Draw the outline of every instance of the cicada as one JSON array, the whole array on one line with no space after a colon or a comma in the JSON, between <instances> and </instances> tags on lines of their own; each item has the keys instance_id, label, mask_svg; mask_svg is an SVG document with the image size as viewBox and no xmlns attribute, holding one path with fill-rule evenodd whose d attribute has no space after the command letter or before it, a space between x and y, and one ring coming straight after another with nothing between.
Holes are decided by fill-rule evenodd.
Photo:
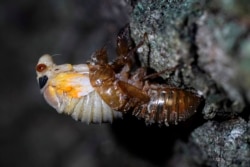
<instances>
[{"instance_id":1,"label":"cicada","mask_svg":"<svg viewBox=\"0 0 250 167\"><path fill-rule=\"evenodd\" d=\"M41 92L48 103L60 113L66 113L76 119L86 123L94 123L111 122L116 118L121 118L124 113L130 113L141 119L144 119L147 124L156 123L168 125L169 124L176 124L180 121L184 121L194 114L202 98L196 92L175 87L172 87L166 84L158 84L149 82L145 68L139 68L132 72L133 61L132 59L136 49L142 45L143 41L135 47L132 47L132 42L129 36L129 27L124 27L117 36L117 58L112 62L108 62L107 53L105 48L100 49L93 54L90 61L85 64L73 65L69 64L57 65L53 62L51 55L44 55L40 58L36 67L37 77Z\"/></svg>"}]
</instances>

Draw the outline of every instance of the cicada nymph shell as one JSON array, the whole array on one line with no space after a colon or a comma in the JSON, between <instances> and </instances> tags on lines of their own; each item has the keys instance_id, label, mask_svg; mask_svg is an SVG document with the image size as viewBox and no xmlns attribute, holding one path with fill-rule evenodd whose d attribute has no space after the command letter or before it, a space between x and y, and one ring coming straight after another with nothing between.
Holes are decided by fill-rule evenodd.
<instances>
[{"instance_id":1,"label":"cicada nymph shell","mask_svg":"<svg viewBox=\"0 0 250 167\"><path fill-rule=\"evenodd\" d=\"M144 88L150 98L149 102L140 106L136 106L132 114L139 118L143 118L147 124L157 123L160 124L164 124L167 126L170 124L176 124L181 121L185 121L187 119L195 113L197 108L201 101L201 96L194 92L190 90L186 90L178 88L152 84L152 85L145 84Z\"/></svg>"},{"instance_id":2,"label":"cicada nymph shell","mask_svg":"<svg viewBox=\"0 0 250 167\"><path fill-rule=\"evenodd\" d=\"M45 100L54 108L60 113L64 113L70 115L75 119L87 123L91 123L112 122L114 118L118 118L122 117L122 114L113 110L101 99L99 95L92 86L89 79L89 68L86 64L74 65L68 64L58 65L54 64L51 55L43 55L39 60L36 68L38 84L39 84L41 92L44 96Z\"/></svg>"}]
</instances>

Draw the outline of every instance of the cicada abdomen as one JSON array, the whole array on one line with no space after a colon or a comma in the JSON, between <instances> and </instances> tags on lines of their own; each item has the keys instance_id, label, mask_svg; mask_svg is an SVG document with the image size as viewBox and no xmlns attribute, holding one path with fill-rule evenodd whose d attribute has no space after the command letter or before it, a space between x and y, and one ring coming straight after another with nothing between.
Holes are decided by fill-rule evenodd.
<instances>
[{"instance_id":1,"label":"cicada abdomen","mask_svg":"<svg viewBox=\"0 0 250 167\"><path fill-rule=\"evenodd\" d=\"M140 106L138 106L134 109L133 114L134 115L139 118L143 118L147 124L157 123L161 124L165 124L167 126L170 124L176 124L181 121L183 121L187 119L193 114L196 112L196 109L200 103L202 98L197 94L191 91L177 88L166 87L158 86L160 87L155 86L151 86L147 91L148 96L150 97L150 101L147 103Z\"/></svg>"},{"instance_id":2,"label":"cicada abdomen","mask_svg":"<svg viewBox=\"0 0 250 167\"><path fill-rule=\"evenodd\" d=\"M66 104L64 109L63 112L70 115L76 120L80 120L88 124L91 123L100 123L109 122L111 123L115 118L119 118L122 117L122 113L113 110L101 99L99 95L96 91L93 91L88 94L78 99L72 98L68 101L70 101L69 105Z\"/></svg>"}]
</instances>

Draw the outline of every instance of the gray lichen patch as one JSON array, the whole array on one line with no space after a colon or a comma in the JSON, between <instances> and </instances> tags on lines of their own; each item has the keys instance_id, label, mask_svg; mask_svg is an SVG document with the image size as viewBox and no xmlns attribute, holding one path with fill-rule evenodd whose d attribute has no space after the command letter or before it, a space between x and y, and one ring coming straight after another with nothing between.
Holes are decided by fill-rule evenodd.
<instances>
[{"instance_id":1,"label":"gray lichen patch","mask_svg":"<svg viewBox=\"0 0 250 167\"><path fill-rule=\"evenodd\" d=\"M246 167L250 166L250 158L249 160L250 152L250 148L249 144L250 136L249 132L250 124L240 118L220 123L213 121L208 122L203 125L195 130L191 135L187 144L185 144L182 142L177 142L175 146L175 155L171 161L169 166L176 166L174 167L185 166L200 166L223 167L227 166L242 167Z\"/></svg>"},{"instance_id":2,"label":"gray lichen patch","mask_svg":"<svg viewBox=\"0 0 250 167\"><path fill-rule=\"evenodd\" d=\"M160 0L150 1L143 0L138 2L133 11L130 24L132 32L132 36L137 43L142 40L145 33L147 33L148 37L148 43L141 48L140 53L140 58L144 66L149 66L157 71L161 71L168 68L172 68L179 64L179 61L183 61L189 65L194 61L194 57L189 53L192 43L192 38L193 34L192 30L194 21L201 15L202 1L197 1L189 0L181 3L178 1L164 1ZM149 63L148 60L148 53L150 52Z\"/></svg>"},{"instance_id":3,"label":"gray lichen patch","mask_svg":"<svg viewBox=\"0 0 250 167\"><path fill-rule=\"evenodd\" d=\"M207 72L216 83L218 87L220 87L225 91L225 95L232 102L228 107L224 107L225 112L230 110L232 114L241 112L245 105L242 93L246 92L247 92L247 89L243 92L241 84L244 79L249 80L247 74L239 81L239 69L241 72L241 69L239 61L242 61L242 59L239 52L236 48L238 47L240 41L239 40L246 32L246 28L233 22L229 22L222 16L219 17L210 13L205 13L198 23L199 23L199 28L197 34L196 43L198 47L199 63L203 70ZM208 111L213 112L207 108L212 108L216 111L217 110L210 105L211 104L217 107L219 102L223 105L220 98L220 101L213 100L214 102L210 103L209 106L206 106L204 112L207 117ZM210 94L209 96L215 96Z\"/></svg>"},{"instance_id":4,"label":"gray lichen patch","mask_svg":"<svg viewBox=\"0 0 250 167\"><path fill-rule=\"evenodd\" d=\"M211 164L216 164L216 166L240 166L245 167L250 166L250 161L249 157L250 153L249 142L250 137L249 132L250 124L240 118L234 120L230 120L220 124L215 122L209 122L205 124L201 127L195 130L192 134L190 139L191 143L199 147L203 155L207 160L207 165L212 166ZM206 131L206 133L202 132Z\"/></svg>"},{"instance_id":5,"label":"gray lichen patch","mask_svg":"<svg viewBox=\"0 0 250 167\"><path fill-rule=\"evenodd\" d=\"M241 44L239 47L239 57L238 64L239 62L238 69L238 74L236 80L242 82L238 82L242 89L244 90L246 98L247 98L248 102L250 101L250 89L249 91L250 85L250 75L249 77L250 71L250 34L248 34L245 39L244 38L241 42Z\"/></svg>"}]
</instances>

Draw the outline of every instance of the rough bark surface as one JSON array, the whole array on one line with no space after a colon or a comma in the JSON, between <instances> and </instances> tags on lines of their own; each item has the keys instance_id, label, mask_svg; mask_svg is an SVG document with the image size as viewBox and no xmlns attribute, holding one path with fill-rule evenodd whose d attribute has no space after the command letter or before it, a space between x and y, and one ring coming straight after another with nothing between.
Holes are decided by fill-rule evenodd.
<instances>
[{"instance_id":1,"label":"rough bark surface","mask_svg":"<svg viewBox=\"0 0 250 167\"><path fill-rule=\"evenodd\" d=\"M250 50L249 12L250 6L244 1L204 1L197 0L175 1L154 0L154 1L142 0L135 3L131 17L130 23L133 37L137 42L141 40L144 34L148 33L148 41L138 52L143 65L148 66L159 72L165 69L178 66L177 70L162 76L168 79L168 83L181 87L186 86L191 87L202 93L205 98L205 104L201 111L204 119L210 121L192 131L187 144L181 143L176 143L177 152L171 162L171 166L250 166L249 155L250 155L249 134L249 124L242 119L249 120L249 90L250 86L249 79L250 66L249 62Z\"/></svg>"}]
</instances>

